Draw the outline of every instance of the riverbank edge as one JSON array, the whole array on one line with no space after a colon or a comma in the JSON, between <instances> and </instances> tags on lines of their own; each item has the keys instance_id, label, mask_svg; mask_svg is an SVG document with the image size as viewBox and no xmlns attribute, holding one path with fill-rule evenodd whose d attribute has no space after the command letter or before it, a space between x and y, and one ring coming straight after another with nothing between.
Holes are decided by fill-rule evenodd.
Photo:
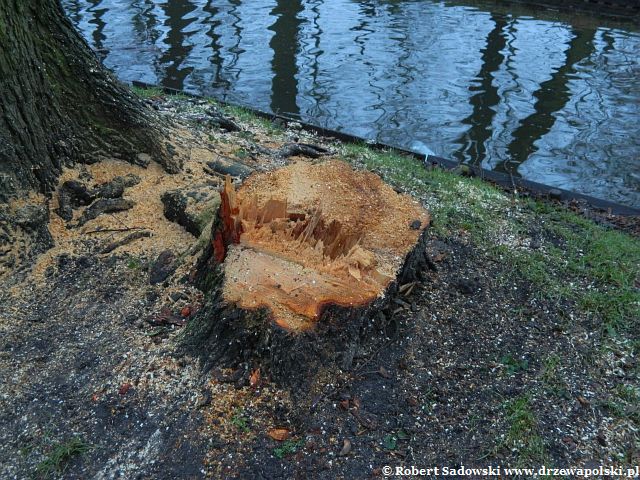
<instances>
[{"instance_id":1,"label":"riverbank edge","mask_svg":"<svg viewBox=\"0 0 640 480\"><path fill-rule=\"evenodd\" d=\"M275 122L295 122L300 125L301 129L320 136L334 138L341 141L357 144L363 144L372 149L383 151L392 151L402 155L411 157L424 163L426 168L436 166L466 176L476 176L511 193L529 195L548 200L568 203L573 202L584 202L592 209L614 215L629 216L640 216L640 209L572 191L532 181L519 177L485 169L475 165L462 164L456 161L433 155L427 155L395 145L369 141L363 138L343 132L329 129L306 122L299 119L280 114L273 114L245 105L238 105L213 97L208 97L163 86L155 85L139 81L132 81L131 86L144 96L148 94L152 95L161 92L168 95L183 96L191 98L212 100L220 105L232 108L241 108L260 118Z\"/></svg>"}]
</instances>

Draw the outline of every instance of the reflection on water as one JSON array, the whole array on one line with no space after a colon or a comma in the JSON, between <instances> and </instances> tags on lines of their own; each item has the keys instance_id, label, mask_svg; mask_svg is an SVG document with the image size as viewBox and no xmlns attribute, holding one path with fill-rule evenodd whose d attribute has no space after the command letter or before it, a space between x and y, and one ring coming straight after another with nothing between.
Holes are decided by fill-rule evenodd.
<instances>
[{"instance_id":1,"label":"reflection on water","mask_svg":"<svg viewBox=\"0 0 640 480\"><path fill-rule=\"evenodd\" d=\"M297 59L297 53L299 49L298 41L300 30L300 25L304 22L297 16L304 10L300 0L277 0L276 4L269 14L277 19L269 29L274 32L269 44L274 53L271 64L272 76L271 102L270 107L272 112L277 113L281 112L297 116L300 112L297 103L298 88L296 79L298 74Z\"/></svg>"},{"instance_id":2,"label":"reflection on water","mask_svg":"<svg viewBox=\"0 0 640 480\"><path fill-rule=\"evenodd\" d=\"M470 96L470 102L473 107L472 113L461 121L469 127L457 141L461 146L454 156L461 161L472 161L478 163L483 163L487 153L486 143L492 135L492 125L495 114L495 109L501 100L497 86L494 81L495 74L503 63L505 56L502 51L506 48L507 39L506 30L508 19L501 15L492 15L493 27L487 36L486 45L481 51L481 67L476 77L476 84L470 85L469 91L474 93Z\"/></svg>"},{"instance_id":3,"label":"reflection on water","mask_svg":"<svg viewBox=\"0 0 640 480\"><path fill-rule=\"evenodd\" d=\"M562 17L483 4L453 1L254 0L250 2L239 0L62 0L69 15L107 65L126 81L138 80L220 97L226 100L289 115L327 127L402 146L422 145L441 156L478 164L545 183L628 204L640 206L640 68L640 34L628 27L603 23L588 17Z\"/></svg>"},{"instance_id":4,"label":"reflection on water","mask_svg":"<svg viewBox=\"0 0 640 480\"><path fill-rule=\"evenodd\" d=\"M541 83L532 94L534 98L534 112L520 121L519 125L512 134L513 139L507 148L509 159L501 164L507 171L515 173L514 168L525 161L538 150L535 143L551 131L555 123L555 115L561 112L566 106L571 96L571 92L568 84L570 79L576 72L575 65L579 62L589 58L594 53L593 42L595 31L591 30L580 30L573 32L574 36L570 41L566 51L566 58L561 66L554 71L549 79Z\"/></svg>"}]
</instances>

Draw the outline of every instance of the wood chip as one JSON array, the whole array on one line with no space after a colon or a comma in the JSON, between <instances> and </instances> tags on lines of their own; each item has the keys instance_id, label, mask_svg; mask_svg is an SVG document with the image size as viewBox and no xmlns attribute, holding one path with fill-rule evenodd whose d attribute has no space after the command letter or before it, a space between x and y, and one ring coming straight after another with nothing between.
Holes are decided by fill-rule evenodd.
<instances>
[{"instance_id":1,"label":"wood chip","mask_svg":"<svg viewBox=\"0 0 640 480\"><path fill-rule=\"evenodd\" d=\"M400 286L398 290L399 293L403 293L413 287L418 282L409 282L411 283L407 283Z\"/></svg>"},{"instance_id":2,"label":"wood chip","mask_svg":"<svg viewBox=\"0 0 640 480\"><path fill-rule=\"evenodd\" d=\"M352 448L352 444L350 440L348 439L344 439L343 444L343 446L340 452L339 451L339 456L343 456L347 455L351 452Z\"/></svg>"},{"instance_id":3,"label":"wood chip","mask_svg":"<svg viewBox=\"0 0 640 480\"><path fill-rule=\"evenodd\" d=\"M110 243L101 249L100 253L103 254L109 253L116 249L129 243L137 239L143 238L151 236L151 232L144 230L131 233L125 237L119 240Z\"/></svg>"},{"instance_id":4,"label":"wood chip","mask_svg":"<svg viewBox=\"0 0 640 480\"><path fill-rule=\"evenodd\" d=\"M249 383L250 383L250 387L254 388L260 385L261 381L261 379L260 368L256 369L251 373Z\"/></svg>"}]
</instances>

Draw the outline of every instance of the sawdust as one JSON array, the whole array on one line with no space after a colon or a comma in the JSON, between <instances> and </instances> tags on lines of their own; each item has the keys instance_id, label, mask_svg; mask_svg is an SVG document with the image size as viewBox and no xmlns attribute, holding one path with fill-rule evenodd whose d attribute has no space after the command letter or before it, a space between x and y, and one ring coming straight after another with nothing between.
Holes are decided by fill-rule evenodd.
<instances>
[{"instance_id":1,"label":"sawdust","mask_svg":"<svg viewBox=\"0 0 640 480\"><path fill-rule=\"evenodd\" d=\"M68 180L74 180L89 174L92 184L99 184L111 181L117 176L132 174L139 176L141 180L137 185L126 189L123 198L134 201L134 207L127 211L101 215L78 228L68 228L66 222L54 212L59 205L56 194L50 203L50 220L49 229L56 245L38 258L33 270L34 275L41 279L47 268L52 265L57 257L64 253L72 253L78 249L79 243L88 238L99 238L105 244L121 238L130 233L130 229L143 229L152 233L149 238L141 238L118 249L119 254L135 256L154 256L165 250L183 253L193 246L193 237L180 226L166 219L164 215L161 197L166 191L187 187L201 179L211 179L202 169L203 163L213 158L215 152L201 146L190 151L177 144L176 149L185 160L183 173L170 175L166 173L158 163L151 162L146 168L114 159L86 166L78 166L64 171L59 180L59 185ZM74 211L74 219L68 223L73 224L81 215L85 208L80 208Z\"/></svg>"}]
</instances>

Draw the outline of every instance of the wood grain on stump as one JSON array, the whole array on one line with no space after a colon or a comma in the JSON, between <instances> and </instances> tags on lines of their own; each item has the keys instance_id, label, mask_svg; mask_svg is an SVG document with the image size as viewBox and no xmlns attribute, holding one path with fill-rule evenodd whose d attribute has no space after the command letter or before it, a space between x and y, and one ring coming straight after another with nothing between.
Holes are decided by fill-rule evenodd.
<instances>
[{"instance_id":1,"label":"wood grain on stump","mask_svg":"<svg viewBox=\"0 0 640 480\"><path fill-rule=\"evenodd\" d=\"M399 194L372 172L356 171L344 162L332 160L321 163L298 162L271 172L252 174L237 191L228 177L221 194L221 205L212 229L211 244L200 267L201 277L205 277L209 300L200 315L199 347L210 352L214 359L239 360L252 356L266 358L273 372L287 375L308 357L322 360L344 355L344 350L353 350L361 337L370 318L386 306L401 284L418 278L426 265L424 245L430 215L419 203L407 195Z\"/></svg>"},{"instance_id":2,"label":"wood grain on stump","mask_svg":"<svg viewBox=\"0 0 640 480\"><path fill-rule=\"evenodd\" d=\"M331 304L349 307L366 305L382 294L394 279L408 252L414 247L421 232L428 224L429 216L423 208L409 197L398 194L373 173L354 170L343 162L332 161L320 164L300 162L273 172L253 176L236 192L228 179L222 193L222 228L214 234L216 259L225 263L224 299L244 309L268 308L276 325L291 331L310 330L318 320L324 307Z\"/></svg>"}]
</instances>

